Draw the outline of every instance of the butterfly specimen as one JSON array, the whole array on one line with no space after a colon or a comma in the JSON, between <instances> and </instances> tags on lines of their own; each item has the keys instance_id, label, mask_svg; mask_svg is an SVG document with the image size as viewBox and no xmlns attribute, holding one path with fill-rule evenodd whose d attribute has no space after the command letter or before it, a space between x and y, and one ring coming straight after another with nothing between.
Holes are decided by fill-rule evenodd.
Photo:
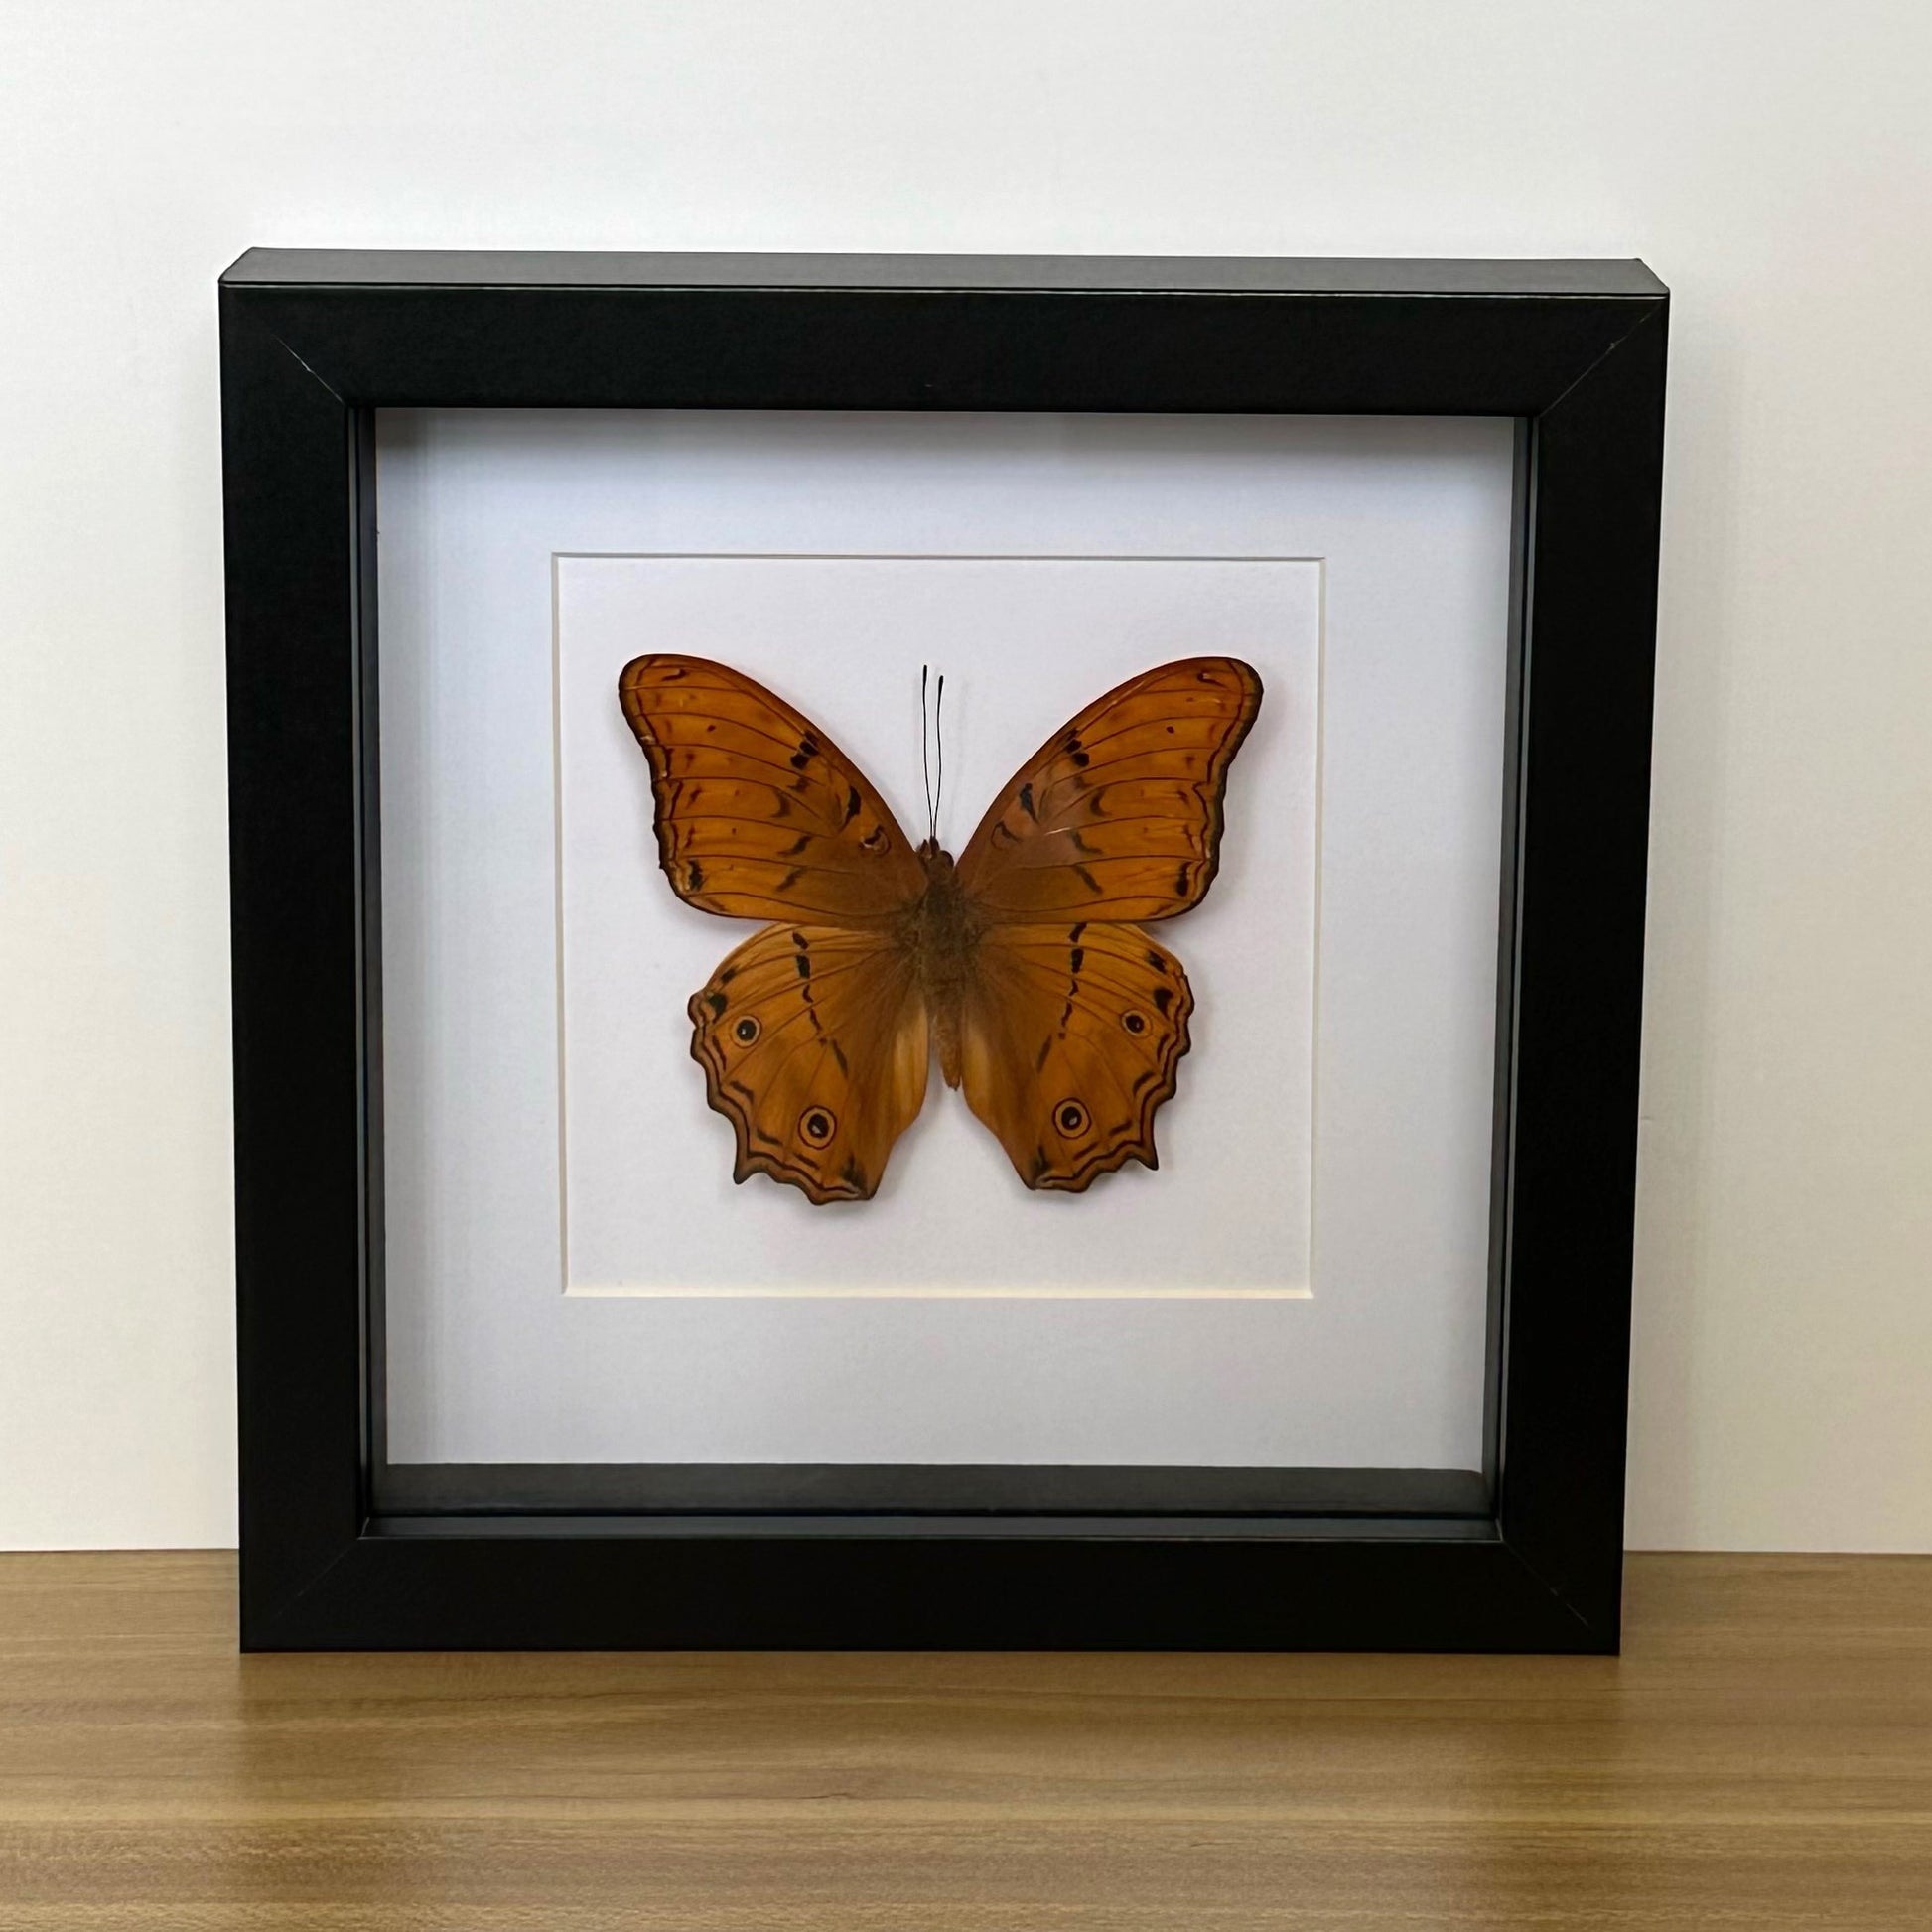
<instances>
[{"instance_id":1,"label":"butterfly specimen","mask_svg":"<svg viewBox=\"0 0 1932 1932\"><path fill-rule=\"evenodd\" d=\"M737 1133L736 1180L759 1172L801 1188L814 1203L871 1197L897 1140L921 1109L934 1042L943 1076L1000 1141L1028 1187L1077 1192L1132 1159L1157 1167L1152 1117L1174 1090L1194 1000L1178 958L1140 928L1197 905L1217 871L1227 771L1262 702L1260 677L1234 658L1195 657L1151 669L1104 695L1040 747L994 801L957 862L939 846L930 798L928 837L914 849L866 775L815 725L746 675L705 658L652 654L630 661L619 679L622 709L650 763L660 864L680 899L709 913L773 921L733 950L688 1005L709 1101Z\"/></svg>"}]
</instances>

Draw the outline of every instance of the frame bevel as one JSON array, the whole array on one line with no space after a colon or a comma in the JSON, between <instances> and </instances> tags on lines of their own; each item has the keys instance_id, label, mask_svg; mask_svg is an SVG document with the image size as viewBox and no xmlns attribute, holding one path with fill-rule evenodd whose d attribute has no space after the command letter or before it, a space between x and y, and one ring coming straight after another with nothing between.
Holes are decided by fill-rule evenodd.
<instances>
[{"instance_id":1,"label":"frame bevel","mask_svg":"<svg viewBox=\"0 0 1932 1932\"><path fill-rule=\"evenodd\" d=\"M1093 1647L1612 1650L1617 1643L1650 731L1668 293L1641 264L415 254L250 251L223 276L220 295L227 584L243 1647ZM1519 515L1501 959L1488 1509L1466 1514L751 1513L439 1517L378 1512L369 1476L381 1453L380 1352L368 1327L381 1262L379 889L371 427L377 406L1501 414L1519 419Z\"/></svg>"}]
</instances>

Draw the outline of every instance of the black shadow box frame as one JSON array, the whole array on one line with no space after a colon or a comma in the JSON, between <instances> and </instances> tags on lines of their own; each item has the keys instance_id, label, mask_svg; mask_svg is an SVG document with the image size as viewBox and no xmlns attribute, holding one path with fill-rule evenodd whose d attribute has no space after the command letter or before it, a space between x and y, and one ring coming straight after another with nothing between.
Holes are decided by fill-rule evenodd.
<instances>
[{"instance_id":1,"label":"black shadow box frame","mask_svg":"<svg viewBox=\"0 0 1932 1932\"><path fill-rule=\"evenodd\" d=\"M1668 294L1641 263L252 252L220 284L226 558L240 1411L241 1640L245 1649L693 1647L1273 1648L1614 1651L1618 1638L1647 816ZM481 1511L383 1492L381 1391L381 1058L373 422L379 406L1507 415L1519 423L1494 1139L1487 1466L1479 1472L1111 1471L936 1472L712 1471L639 1506L579 1489Z\"/></svg>"}]
</instances>

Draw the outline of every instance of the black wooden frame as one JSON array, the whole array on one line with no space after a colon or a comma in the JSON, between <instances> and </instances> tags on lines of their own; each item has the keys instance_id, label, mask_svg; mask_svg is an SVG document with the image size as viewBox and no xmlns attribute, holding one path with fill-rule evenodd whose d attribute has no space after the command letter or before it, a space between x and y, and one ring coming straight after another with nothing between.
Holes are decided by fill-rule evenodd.
<instances>
[{"instance_id":1,"label":"black wooden frame","mask_svg":"<svg viewBox=\"0 0 1932 1932\"><path fill-rule=\"evenodd\" d=\"M959 1647L1614 1650L1618 1639L1630 1277L1667 293L1640 263L730 257L251 251L220 286L227 588L243 1647L253 1649L422 1647ZM1489 1462L1475 1495L1432 1511L1311 1497L1307 1507L1209 1506L1182 1482L1056 1512L1052 1472L1026 1511L962 1493L921 1507L672 1508L564 1514L385 1513L378 1505L381 1117L373 410L422 406L1495 414L1519 419L1518 539L1500 960Z\"/></svg>"}]
</instances>

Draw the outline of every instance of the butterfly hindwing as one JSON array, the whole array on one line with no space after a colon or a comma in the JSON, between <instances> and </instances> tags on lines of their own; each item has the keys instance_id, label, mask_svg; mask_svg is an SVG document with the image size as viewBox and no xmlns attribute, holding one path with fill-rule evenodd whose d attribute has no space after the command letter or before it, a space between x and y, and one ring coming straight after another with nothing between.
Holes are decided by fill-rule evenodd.
<instances>
[{"instance_id":1,"label":"butterfly hindwing","mask_svg":"<svg viewBox=\"0 0 1932 1932\"><path fill-rule=\"evenodd\" d=\"M988 811L959 861L960 882L991 923L1163 919L1197 905L1217 871L1227 771L1261 705L1259 674L1237 658L1207 657L1179 660L1132 678L1088 707L1024 765Z\"/></svg>"},{"instance_id":2,"label":"butterfly hindwing","mask_svg":"<svg viewBox=\"0 0 1932 1932\"><path fill-rule=\"evenodd\" d=\"M779 923L762 929L732 952L690 1003L693 1055L705 1070L710 1105L732 1122L737 1138L736 1180L759 1172L800 1187L815 1203L872 1196L896 1140L920 1112L930 1053L926 1006L917 994L908 954L874 931Z\"/></svg>"},{"instance_id":3,"label":"butterfly hindwing","mask_svg":"<svg viewBox=\"0 0 1932 1932\"><path fill-rule=\"evenodd\" d=\"M621 707L650 763L660 864L678 897L700 909L733 917L816 920L837 925L878 926L887 923L922 889L923 874L912 848L875 788L825 734L756 681L726 666L697 657L657 654L634 658L620 675Z\"/></svg>"},{"instance_id":4,"label":"butterfly hindwing","mask_svg":"<svg viewBox=\"0 0 1932 1932\"><path fill-rule=\"evenodd\" d=\"M1192 994L1179 960L1142 930L1126 923L1076 921L1066 925L1023 924L991 928L980 941L961 1016L961 1082L970 1108L999 1139L1026 1184L1036 1189L1082 1191L1098 1176L1134 1160L1157 1167L1153 1115L1175 1090L1178 1060L1187 1050Z\"/></svg>"}]
</instances>

